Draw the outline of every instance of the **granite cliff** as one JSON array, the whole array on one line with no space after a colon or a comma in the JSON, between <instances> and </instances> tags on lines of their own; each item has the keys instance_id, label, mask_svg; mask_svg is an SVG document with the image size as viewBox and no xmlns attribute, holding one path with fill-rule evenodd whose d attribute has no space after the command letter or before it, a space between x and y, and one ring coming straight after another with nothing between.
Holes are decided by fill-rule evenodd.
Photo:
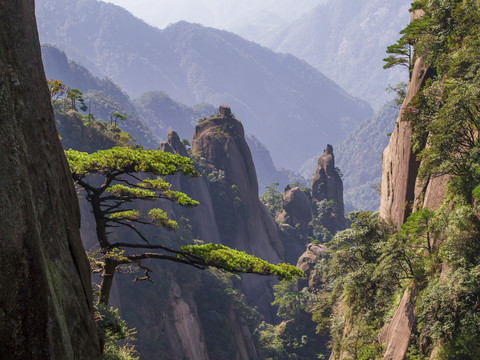
<instances>
[{"instance_id":1,"label":"granite cliff","mask_svg":"<svg viewBox=\"0 0 480 360\"><path fill-rule=\"evenodd\" d=\"M214 209L217 216L217 222L223 222L220 226L220 234L223 243L261 258L273 263L279 263L284 256L284 249L278 235L274 221L260 202L258 196L258 185L256 173L251 154L245 139L242 123L234 117L229 107L221 105L218 115L201 122L195 128L192 144L192 151L205 159L210 172L216 174L218 186L217 193L213 192ZM242 281L242 289L251 304L259 307L269 321L275 317L270 304L273 300L271 284L276 280L255 276L245 276ZM230 204L219 204L218 199L222 197Z\"/></svg>"},{"instance_id":2,"label":"granite cliff","mask_svg":"<svg viewBox=\"0 0 480 360\"><path fill-rule=\"evenodd\" d=\"M0 2L0 129L0 176L2 184L0 191L0 261L2 268L0 279L0 358L8 359L100 359L100 349L93 317L92 293L90 283L90 270L80 238L79 228L80 222L76 196L54 122L52 108L43 70L34 14L34 2L29 0Z\"/></svg>"},{"instance_id":3,"label":"granite cliff","mask_svg":"<svg viewBox=\"0 0 480 360\"><path fill-rule=\"evenodd\" d=\"M265 319L270 320L276 316L271 306L273 299L272 285L277 279L257 276L245 276L239 284L229 284L216 279L215 275L180 265L162 262L151 262L148 266L154 271L152 284L145 282L138 284L132 282L133 275L120 275L115 278L110 303L119 309L129 326L136 328L138 333L136 346L142 358L195 359L201 360L231 358L241 360L258 360L257 347L252 338L252 329L247 323L242 313L243 295L231 286L239 286L246 295L249 303L257 306ZM193 157L203 177L188 179L177 174L168 178L173 189L183 191L201 203L198 207L188 209L172 206L170 202L161 200L159 205L180 223L181 230L177 234L152 232L150 236L162 236L164 241L182 244L186 241L201 241L227 244L272 262L280 262L283 258L283 246L279 240L275 224L258 199L258 188L254 165L244 135L242 124L233 117L228 107L222 107L218 116L200 122L194 135L192 153L190 153L175 131L169 131L167 141L160 143L160 150ZM89 210L81 200L82 216L82 237L88 249L95 245L95 231ZM127 231L112 236L131 236Z\"/></svg>"},{"instance_id":4,"label":"granite cliff","mask_svg":"<svg viewBox=\"0 0 480 360\"><path fill-rule=\"evenodd\" d=\"M382 218L391 220L397 227L401 226L411 212L425 207L434 210L441 205L445 191L447 176L429 178L422 181L417 179L418 171L420 164L412 148L412 128L404 116L411 101L421 88L430 70L428 64L422 57L417 57L409 80L407 94L399 112L395 126L388 145L384 151L382 158L382 178L381 182L379 216ZM422 15L422 10L412 12L412 21Z\"/></svg>"}]
</instances>

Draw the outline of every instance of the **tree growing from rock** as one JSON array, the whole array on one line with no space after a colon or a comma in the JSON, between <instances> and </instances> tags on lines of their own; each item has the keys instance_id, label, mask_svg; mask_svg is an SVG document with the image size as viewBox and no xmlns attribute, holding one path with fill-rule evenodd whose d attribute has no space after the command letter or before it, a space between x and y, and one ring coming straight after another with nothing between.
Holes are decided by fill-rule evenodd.
<instances>
[{"instance_id":1,"label":"tree growing from rock","mask_svg":"<svg viewBox=\"0 0 480 360\"><path fill-rule=\"evenodd\" d=\"M179 172L189 177L198 176L190 159L160 151L116 147L90 154L71 150L65 152L68 160L74 182L85 191L85 199L89 204L95 218L96 232L99 248L98 256L95 263L102 279L99 289L99 303L108 304L109 295L115 273L121 265L134 264L145 271L145 276L136 280L149 280L151 270L142 264L142 260L149 259L169 260L202 269L213 267L236 273L253 273L263 275L275 275L280 278L290 278L303 275L302 271L291 265L283 264L274 265L255 257L219 244L189 245L182 246L176 249L147 238L142 226L147 225L159 226L169 230L178 229L177 223L168 217L165 211L159 208L152 208L146 214L139 210L137 204L142 201L154 201L158 199L165 199L182 206L195 206L199 203L181 192L171 190L171 186L163 177ZM137 237L139 241L112 242L109 230L117 227L129 228Z\"/></svg>"},{"instance_id":2,"label":"tree growing from rock","mask_svg":"<svg viewBox=\"0 0 480 360\"><path fill-rule=\"evenodd\" d=\"M77 101L80 105L80 109L83 111L87 111L87 107L84 102L83 97L83 93L79 90L75 88L67 91L66 97L71 100L71 106L73 110L77 110Z\"/></svg>"},{"instance_id":3,"label":"tree growing from rock","mask_svg":"<svg viewBox=\"0 0 480 360\"><path fill-rule=\"evenodd\" d=\"M118 120L127 120L127 116L118 112L114 112L111 116L110 121L110 123L111 125L113 120L114 122L114 126L117 127L117 124Z\"/></svg>"}]
</instances>

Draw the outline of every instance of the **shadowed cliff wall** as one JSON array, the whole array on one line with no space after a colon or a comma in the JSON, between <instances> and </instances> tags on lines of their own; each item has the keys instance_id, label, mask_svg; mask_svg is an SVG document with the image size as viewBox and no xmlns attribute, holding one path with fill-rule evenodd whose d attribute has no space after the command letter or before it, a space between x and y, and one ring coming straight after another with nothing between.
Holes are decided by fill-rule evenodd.
<instances>
[{"instance_id":1,"label":"shadowed cliff wall","mask_svg":"<svg viewBox=\"0 0 480 360\"><path fill-rule=\"evenodd\" d=\"M97 335L92 314L92 304L89 267L79 235L79 214L76 196L67 165L54 123L51 105L42 65L34 12L34 0L0 1L0 184L0 262L2 269L0 280L0 359L100 359Z\"/></svg>"}]
</instances>

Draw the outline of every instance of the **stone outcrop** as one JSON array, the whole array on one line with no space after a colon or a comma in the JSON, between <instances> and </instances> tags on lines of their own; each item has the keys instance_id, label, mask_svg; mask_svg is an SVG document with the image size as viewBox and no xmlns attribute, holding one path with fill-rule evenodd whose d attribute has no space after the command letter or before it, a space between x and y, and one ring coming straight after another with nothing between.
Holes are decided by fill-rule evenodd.
<instances>
[{"instance_id":1,"label":"stone outcrop","mask_svg":"<svg viewBox=\"0 0 480 360\"><path fill-rule=\"evenodd\" d=\"M403 296L399 305L390 323L386 324L379 335L379 342L384 343L385 349L384 356L384 360L404 360L405 358L410 341L410 337L416 322L415 307L416 298L415 291L411 289L407 289Z\"/></svg>"},{"instance_id":2,"label":"stone outcrop","mask_svg":"<svg viewBox=\"0 0 480 360\"><path fill-rule=\"evenodd\" d=\"M135 345L142 359L157 359L180 360L186 359L199 360L205 360L209 359L204 333L193 294L198 284L199 279L198 272L192 269L185 269L182 265L176 266L168 266L164 263L158 262L152 262L148 265L154 271L152 275L153 283L134 283L131 277L117 277L114 290L118 294L111 294L112 306L119 308L129 327L134 327L137 332ZM182 272L190 272L188 276L178 275Z\"/></svg>"},{"instance_id":3,"label":"stone outcrop","mask_svg":"<svg viewBox=\"0 0 480 360\"><path fill-rule=\"evenodd\" d=\"M316 213L315 203L321 202L323 200L335 202L335 218L331 219L332 223L330 226L326 225L326 228L338 230L344 227L345 220L344 215L343 186L343 182L340 176L339 172L335 166L335 160L332 147L329 143L318 161L314 176L312 180L312 193L314 205L314 210Z\"/></svg>"},{"instance_id":4,"label":"stone outcrop","mask_svg":"<svg viewBox=\"0 0 480 360\"><path fill-rule=\"evenodd\" d=\"M414 65L409 82L406 96L401 108L395 124L395 128L390 138L389 143L382 156L382 176L379 215L385 219L390 219L397 227L401 226L413 210L425 207L434 209L440 205L444 193L446 178L429 179L421 183L417 178L419 164L411 147L412 130L408 122L404 118L404 114L408 109L408 105L421 88L427 74L428 66L422 58L417 58ZM418 10L412 13L412 20L423 15L422 11Z\"/></svg>"},{"instance_id":5,"label":"stone outcrop","mask_svg":"<svg viewBox=\"0 0 480 360\"><path fill-rule=\"evenodd\" d=\"M301 254L305 251L305 247L307 242L309 229L308 225L313 216L311 199L298 187L291 188L288 184L284 190L284 194L282 202L283 212L278 215L275 220L279 225L280 231L280 235L285 251L285 261L289 263L296 263Z\"/></svg>"},{"instance_id":6,"label":"stone outcrop","mask_svg":"<svg viewBox=\"0 0 480 360\"><path fill-rule=\"evenodd\" d=\"M221 171L227 190L234 186L237 194L235 201L236 205L231 207L232 215L227 221L236 228L233 233L228 234L231 240L226 244L273 263L279 263L284 255L284 250L276 229L275 223L259 200L257 178L255 169L250 151L244 137L244 130L240 121L233 116L229 107L221 106L218 115L199 123L195 128L192 145L193 151L205 158L208 165L212 171ZM276 280L253 275L243 277L242 284L242 289L251 305L258 306L269 321L275 316L269 304L274 300L270 284Z\"/></svg>"},{"instance_id":7,"label":"stone outcrop","mask_svg":"<svg viewBox=\"0 0 480 360\"><path fill-rule=\"evenodd\" d=\"M299 279L299 289L310 285L312 278L312 272L320 258L328 252L328 248L326 246L319 244L308 244L306 250L300 257L296 265L298 268L305 272L307 278L303 279ZM311 288L312 291L316 291L317 289Z\"/></svg>"},{"instance_id":8,"label":"stone outcrop","mask_svg":"<svg viewBox=\"0 0 480 360\"><path fill-rule=\"evenodd\" d=\"M189 179L177 174L169 179L175 190L183 191L196 200L200 202L198 206L189 210L189 219L191 220L196 236L205 242L210 243L220 243L220 238L213 208L209 185L205 178L200 177ZM168 133L168 142L162 142L160 146L160 150L165 151L187 157L189 157L188 151L175 131L171 130ZM172 204L166 204L167 207Z\"/></svg>"},{"instance_id":9,"label":"stone outcrop","mask_svg":"<svg viewBox=\"0 0 480 360\"><path fill-rule=\"evenodd\" d=\"M293 227L299 228L304 232L308 232L308 224L313 218L311 201L303 191L298 187L291 188L288 184L284 190L284 194L282 202L283 212L277 217L277 222L281 223L285 223Z\"/></svg>"},{"instance_id":10,"label":"stone outcrop","mask_svg":"<svg viewBox=\"0 0 480 360\"><path fill-rule=\"evenodd\" d=\"M415 196L415 189L419 164L411 147L411 140L412 132L411 128L407 122L403 120L403 116L410 101L420 89L426 74L427 68L422 59L420 58L416 60L409 84L405 100L401 108L396 122L394 131L391 136L390 141L382 156L382 173L379 215L385 219L390 219L399 227L405 220L411 212Z\"/></svg>"},{"instance_id":11,"label":"stone outcrop","mask_svg":"<svg viewBox=\"0 0 480 360\"><path fill-rule=\"evenodd\" d=\"M43 70L34 14L34 0L0 1L0 183L0 262L2 269L0 280L0 359L100 359L100 349L93 317L92 295L90 281L90 270L81 241L79 230L80 221L77 200L66 160L55 127L49 94Z\"/></svg>"},{"instance_id":12,"label":"stone outcrop","mask_svg":"<svg viewBox=\"0 0 480 360\"><path fill-rule=\"evenodd\" d=\"M389 144L383 153L382 164L381 198L379 216L385 219L389 219L399 228L412 212L423 208L436 209L441 205L448 180L447 176L426 179L422 181L417 178L419 164L411 148L411 142L412 130L408 122L402 117L408 109L408 104L419 91L428 74L428 66L422 58L417 58L409 81L407 94L398 116ZM414 289L407 289L390 323L386 324L380 334L379 338L385 345L384 360L405 359L412 332L416 322L415 307L416 297ZM412 20L424 14L420 9L412 13Z\"/></svg>"}]
</instances>

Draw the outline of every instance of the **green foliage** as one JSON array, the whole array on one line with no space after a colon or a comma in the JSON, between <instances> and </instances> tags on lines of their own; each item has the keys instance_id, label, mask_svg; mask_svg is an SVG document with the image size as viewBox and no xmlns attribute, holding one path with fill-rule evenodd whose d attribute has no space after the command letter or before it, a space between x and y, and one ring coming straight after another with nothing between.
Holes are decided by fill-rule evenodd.
<instances>
[{"instance_id":1,"label":"green foliage","mask_svg":"<svg viewBox=\"0 0 480 360\"><path fill-rule=\"evenodd\" d=\"M395 103L398 107L399 106L404 102L406 96L407 90L407 85L405 82L402 82L398 83L394 86L389 85L386 89L388 93L392 92L396 94ZM390 133L391 134L387 136L389 136L392 134Z\"/></svg>"},{"instance_id":2,"label":"green foliage","mask_svg":"<svg viewBox=\"0 0 480 360\"><path fill-rule=\"evenodd\" d=\"M391 68L398 65L406 67L410 71L412 67L412 48L410 44L409 44L402 38L398 43L391 45L387 47L387 54L391 54L387 57L382 60L387 63L384 65L384 69Z\"/></svg>"},{"instance_id":3,"label":"green foliage","mask_svg":"<svg viewBox=\"0 0 480 360\"><path fill-rule=\"evenodd\" d=\"M379 261L390 250L386 245L391 235L392 231L388 225L378 219L378 215L367 212L354 212L349 215L352 223L350 228L337 233L327 245L330 250L318 262L311 277L310 282L315 284L315 301L308 307L317 326L317 332L327 331L332 339L332 350L335 355L346 352L355 359L374 359L382 354L382 346L378 343L377 334L389 316L389 307L401 285L397 278L399 274L386 264L396 263L398 258ZM345 318L352 324L348 331L349 336L345 339Z\"/></svg>"},{"instance_id":4,"label":"green foliage","mask_svg":"<svg viewBox=\"0 0 480 360\"><path fill-rule=\"evenodd\" d=\"M271 304L279 306L278 307L277 315L283 319L288 321L298 317L299 313L305 310L312 299L312 296L305 287L302 291L295 291L294 287L295 283L284 281L278 285L274 285L275 301Z\"/></svg>"},{"instance_id":5,"label":"green foliage","mask_svg":"<svg viewBox=\"0 0 480 360\"><path fill-rule=\"evenodd\" d=\"M406 51L410 45L415 45L415 57L420 57L430 66L421 90L407 106L404 117L413 129L412 144L420 162L420 180L427 180L440 175L449 175L449 185L444 204L437 210L421 209L411 214L399 231L394 232L369 214L355 214L351 228L337 234L328 245L331 253L317 264L314 275L319 283L325 281L319 292L324 300L324 306L315 306L312 311L320 330L327 329L332 337L332 351L336 357L346 351L352 358L374 359L382 356L382 348L377 339L378 332L391 317L402 294L407 287L417 300L415 312L419 320L414 328L408 357L412 359L429 358L435 347L438 359L472 359L478 357L480 342L479 325L480 267L480 221L479 217L480 179L480 147L478 141L480 118L480 89L479 85L480 55L480 2L471 0L422 0L413 3L412 10L422 10L424 15L411 22L402 32L402 37L397 44L390 47L386 67L411 64L413 60Z\"/></svg>"},{"instance_id":6,"label":"green foliage","mask_svg":"<svg viewBox=\"0 0 480 360\"><path fill-rule=\"evenodd\" d=\"M275 275L280 279L291 279L295 276L305 276L303 272L292 265L281 263L275 265L271 264L266 261L240 251L232 249L220 244L206 244L202 245L190 245L182 246L181 249L186 253L203 259L205 265L220 268L230 272L239 273L253 273L265 275Z\"/></svg>"},{"instance_id":7,"label":"green foliage","mask_svg":"<svg viewBox=\"0 0 480 360\"><path fill-rule=\"evenodd\" d=\"M67 92L69 88L59 80L47 78L47 83L49 90L51 99L54 104L58 99L63 97Z\"/></svg>"},{"instance_id":8,"label":"green foliage","mask_svg":"<svg viewBox=\"0 0 480 360\"><path fill-rule=\"evenodd\" d=\"M293 358L290 356L285 347L284 341L279 335L278 327L275 327L274 325L262 322L256 330L255 334L261 347L262 354L266 360L288 360Z\"/></svg>"},{"instance_id":9,"label":"green foliage","mask_svg":"<svg viewBox=\"0 0 480 360\"><path fill-rule=\"evenodd\" d=\"M81 179L90 174L97 174L106 176L112 174L116 176L128 173L144 172L162 176L172 175L179 171L188 176L196 176L197 174L190 159L181 156L159 151L151 150L132 149L124 147L116 147L106 150L102 150L92 154L84 153L72 150L65 151L70 167L72 174Z\"/></svg>"},{"instance_id":10,"label":"green foliage","mask_svg":"<svg viewBox=\"0 0 480 360\"><path fill-rule=\"evenodd\" d=\"M480 350L480 266L469 269L460 268L443 276L432 280L419 296L417 308L418 316L418 325L420 352L428 355L430 348L421 345L436 342L443 343L441 354L441 358L448 359L475 359Z\"/></svg>"},{"instance_id":11,"label":"green foliage","mask_svg":"<svg viewBox=\"0 0 480 360\"><path fill-rule=\"evenodd\" d=\"M77 101L80 105L80 110L84 112L88 110L88 108L85 104L83 97L83 93L79 90L74 88L75 89L70 89L66 92L66 96L71 102L71 108L76 111L77 109Z\"/></svg>"},{"instance_id":12,"label":"green foliage","mask_svg":"<svg viewBox=\"0 0 480 360\"><path fill-rule=\"evenodd\" d=\"M321 243L325 243L331 240L332 236L339 230L341 230L343 227L339 225L339 216L336 204L333 200L328 201L325 199L321 201L316 203L317 207L317 215L312 220L309 225L312 236L313 234L313 239L318 241Z\"/></svg>"},{"instance_id":13,"label":"green foliage","mask_svg":"<svg viewBox=\"0 0 480 360\"><path fill-rule=\"evenodd\" d=\"M420 174L422 178L444 174L451 174L467 178L473 187L477 186L479 180L475 174L478 161L478 142L480 94L479 80L480 56L480 42L478 37L480 14L480 6L477 0L453 1L426 0L416 3L416 7L421 7L426 14L403 31L415 40L416 54L429 61L433 70L422 89L408 106L405 119L409 120L414 131L413 144L421 161Z\"/></svg>"},{"instance_id":14,"label":"green foliage","mask_svg":"<svg viewBox=\"0 0 480 360\"><path fill-rule=\"evenodd\" d=\"M95 318L98 332L105 343L104 347L103 358L105 360L138 360L137 353L134 347L131 343L136 340L134 337L135 333L135 329L129 329L125 321L120 316L117 309L99 303L95 305Z\"/></svg>"},{"instance_id":15,"label":"green foliage","mask_svg":"<svg viewBox=\"0 0 480 360\"><path fill-rule=\"evenodd\" d=\"M122 120L123 121L127 120L127 116L118 112L115 112L111 115L110 119L110 123L111 125L113 119L114 123L114 126L117 127L117 124L118 120Z\"/></svg>"},{"instance_id":16,"label":"green foliage","mask_svg":"<svg viewBox=\"0 0 480 360\"><path fill-rule=\"evenodd\" d=\"M190 150L191 149L191 145L189 141L186 139L182 139L181 142L183 143L187 150Z\"/></svg>"},{"instance_id":17,"label":"green foliage","mask_svg":"<svg viewBox=\"0 0 480 360\"><path fill-rule=\"evenodd\" d=\"M107 304L114 274L119 266L134 264L145 271L145 277L135 277L137 281L150 279L151 269L142 265L141 261L150 258L168 260L193 266L202 269L213 267L236 273L254 273L264 275L275 275L281 279L285 278L290 279L296 276L304 276L303 272L293 266L285 264L274 265L255 257L219 244L215 244L172 246L158 241L151 243L142 225L155 225L167 230L178 230L177 222L168 218L166 211L159 208L152 208L145 214L134 208L125 208L132 202L166 199L184 207L195 206L199 204L184 193L170 190L171 185L165 181L163 177L181 172L186 175L197 176L192 162L189 158L158 151L117 147L91 154L70 150L65 152L74 180L86 193L85 199L89 202L96 221L97 238L100 249L94 262L96 266L102 274L99 299L101 303ZM132 241L112 243L107 228L120 226L130 229L139 237L142 243ZM238 196L238 187L232 185L230 189L235 207L239 212L243 204ZM140 253L124 253L123 248L134 249ZM147 178L142 180L142 173L157 176L153 179ZM112 250L119 248L118 253ZM147 249L155 251L147 253Z\"/></svg>"},{"instance_id":18,"label":"green foliage","mask_svg":"<svg viewBox=\"0 0 480 360\"><path fill-rule=\"evenodd\" d=\"M134 140L129 134L124 132L117 127L108 124L107 122L99 121L92 115L82 115L78 112L64 107L59 100L53 104L56 126L58 131L61 136L61 140L64 148L68 148L91 153L101 149L107 149L116 146L122 146L139 147L134 144Z\"/></svg>"},{"instance_id":19,"label":"green foliage","mask_svg":"<svg viewBox=\"0 0 480 360\"><path fill-rule=\"evenodd\" d=\"M269 212L274 219L277 215L282 212L283 208L282 203L283 205L283 193L278 190L279 182L275 182L270 185L265 186L265 190L262 195L259 196L260 200Z\"/></svg>"}]
</instances>

